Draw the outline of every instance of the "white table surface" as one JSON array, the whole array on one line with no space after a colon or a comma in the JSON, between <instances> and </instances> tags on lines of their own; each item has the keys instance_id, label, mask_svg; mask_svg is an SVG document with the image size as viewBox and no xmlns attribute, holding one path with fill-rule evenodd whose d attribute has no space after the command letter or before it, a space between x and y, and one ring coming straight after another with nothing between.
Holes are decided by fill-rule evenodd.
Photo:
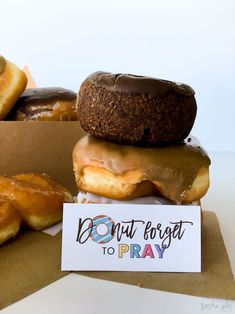
<instances>
[{"instance_id":1,"label":"white table surface","mask_svg":"<svg viewBox=\"0 0 235 314\"><path fill-rule=\"evenodd\" d=\"M0 311L4 314L10 314L14 313L21 314L43 314L52 313L61 314L66 312L71 314L84 313L84 314L91 313L110 313L114 314L119 313L144 313L148 314L155 313L210 313L235 313L235 301L203 298L176 294L146 289L127 285L89 278L74 274L69 275L40 290L28 297ZM209 192L202 201L202 205L204 210L214 211L218 218L222 233L229 256L235 278L235 190L234 186L235 180L235 153L210 153L212 164L210 171L211 184Z\"/></svg>"}]
</instances>

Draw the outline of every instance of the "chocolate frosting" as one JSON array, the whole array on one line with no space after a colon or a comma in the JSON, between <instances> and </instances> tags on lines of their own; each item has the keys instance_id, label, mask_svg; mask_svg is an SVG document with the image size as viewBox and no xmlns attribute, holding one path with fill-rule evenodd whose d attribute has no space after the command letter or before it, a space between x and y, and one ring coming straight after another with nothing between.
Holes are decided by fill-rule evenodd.
<instances>
[{"instance_id":1,"label":"chocolate frosting","mask_svg":"<svg viewBox=\"0 0 235 314\"><path fill-rule=\"evenodd\" d=\"M158 79L144 76L140 76L131 74L114 74L107 72L98 71L90 75L87 80L94 84L105 88L111 91L115 92L131 94L146 94L150 95L154 97L159 97L164 96L170 93L176 93L180 95L189 97L195 94L194 90L189 86L182 83L178 83L166 80Z\"/></svg>"},{"instance_id":2,"label":"chocolate frosting","mask_svg":"<svg viewBox=\"0 0 235 314\"><path fill-rule=\"evenodd\" d=\"M49 88L42 88L26 89L19 99L14 107L14 110L20 108L20 111L24 112L26 114L35 114L45 110L48 106L48 103L58 101L56 100L64 101L68 101L76 99L76 95L73 91L62 88L56 87L51 87ZM31 106L36 106L39 108L37 109L34 108L33 112ZM51 108L47 109L51 111Z\"/></svg>"},{"instance_id":3,"label":"chocolate frosting","mask_svg":"<svg viewBox=\"0 0 235 314\"><path fill-rule=\"evenodd\" d=\"M209 169L210 159L197 140L191 137L186 139L184 143L163 147L150 148L122 145L98 139L91 135L87 135L80 140L76 145L73 154L73 159L76 164L76 170L80 174L87 165L104 168L115 175L119 175L134 170L139 170L142 175L139 181L148 180L153 182L157 181L164 185L169 192L168 198L180 203L182 200L182 193L190 188L196 178L199 171L203 168Z\"/></svg>"},{"instance_id":4,"label":"chocolate frosting","mask_svg":"<svg viewBox=\"0 0 235 314\"><path fill-rule=\"evenodd\" d=\"M0 55L0 75L4 72L6 65L6 61L4 57Z\"/></svg>"},{"instance_id":5,"label":"chocolate frosting","mask_svg":"<svg viewBox=\"0 0 235 314\"><path fill-rule=\"evenodd\" d=\"M28 103L33 104L31 103L37 102L60 100L71 100L75 98L77 94L70 90L58 87L50 87L48 88L40 88L26 89L18 101L18 102L22 102L26 105Z\"/></svg>"},{"instance_id":6,"label":"chocolate frosting","mask_svg":"<svg viewBox=\"0 0 235 314\"><path fill-rule=\"evenodd\" d=\"M72 121L77 120L77 114L75 106L76 102L76 95L73 91L62 88L56 87L51 87L49 88L42 88L26 89L20 97L6 118L6 120L21 121L25 121L29 120L34 121Z\"/></svg>"}]
</instances>

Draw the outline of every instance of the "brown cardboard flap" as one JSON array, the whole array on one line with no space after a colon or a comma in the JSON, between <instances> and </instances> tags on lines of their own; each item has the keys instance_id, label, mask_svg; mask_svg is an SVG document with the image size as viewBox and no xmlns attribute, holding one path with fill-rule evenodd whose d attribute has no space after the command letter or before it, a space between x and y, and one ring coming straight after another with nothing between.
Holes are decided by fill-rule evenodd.
<instances>
[{"instance_id":1,"label":"brown cardboard flap","mask_svg":"<svg viewBox=\"0 0 235 314\"><path fill-rule=\"evenodd\" d=\"M55 122L14 122L0 121L0 174L11 175L17 174L23 172L41 172L50 175L56 180L68 187L75 196L77 194L77 190L74 178L72 162L72 152L76 143L85 133L82 129L79 122L75 121Z\"/></svg>"},{"instance_id":2,"label":"brown cardboard flap","mask_svg":"<svg viewBox=\"0 0 235 314\"><path fill-rule=\"evenodd\" d=\"M142 287L170 292L185 294L196 296L229 299L235 299L235 283L230 264L216 217L214 213L210 212L203 212L202 241L202 273L165 273L115 272L84 272L80 274L101 279L110 280L135 285Z\"/></svg>"},{"instance_id":3,"label":"brown cardboard flap","mask_svg":"<svg viewBox=\"0 0 235 314\"><path fill-rule=\"evenodd\" d=\"M60 271L61 238L60 234L54 237L43 233L29 230L21 231L16 238L6 243L0 247L0 285L1 289L0 300L0 309L17 301L48 285L52 282L66 275L68 273Z\"/></svg>"},{"instance_id":4,"label":"brown cardboard flap","mask_svg":"<svg viewBox=\"0 0 235 314\"><path fill-rule=\"evenodd\" d=\"M210 212L204 212L204 219L202 231L202 261L203 269L202 273L161 273L127 272L78 272L78 274L96 278L136 285L141 287L205 297L211 297L229 299L235 299L235 284L230 265L223 241L215 214ZM0 301L0 309L23 298L67 274L67 272L60 272L61 246L61 233L54 237L38 232L25 230L20 232L16 239L4 244L0 248L0 284L1 288Z\"/></svg>"}]
</instances>

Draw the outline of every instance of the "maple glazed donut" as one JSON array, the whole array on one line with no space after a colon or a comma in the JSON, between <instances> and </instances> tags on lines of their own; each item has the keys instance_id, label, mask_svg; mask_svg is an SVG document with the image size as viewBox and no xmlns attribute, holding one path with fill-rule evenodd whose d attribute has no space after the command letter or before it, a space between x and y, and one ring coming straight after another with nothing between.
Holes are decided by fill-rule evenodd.
<instances>
[{"instance_id":1,"label":"maple glazed donut","mask_svg":"<svg viewBox=\"0 0 235 314\"><path fill-rule=\"evenodd\" d=\"M118 143L142 146L148 146L163 145L175 142L179 142L186 138L191 130L196 116L197 107L194 96L195 92L191 87L185 84L175 83L170 81L128 74L114 74L106 72L95 72L85 79L80 88L78 96L77 105L81 126L89 133L97 137Z\"/></svg>"},{"instance_id":2,"label":"maple glazed donut","mask_svg":"<svg viewBox=\"0 0 235 314\"><path fill-rule=\"evenodd\" d=\"M78 121L78 116L76 108L76 101L77 95L72 91L67 89L56 87L51 87L49 88L40 88L26 89L18 100L9 114L6 118L6 120L21 121Z\"/></svg>"},{"instance_id":3,"label":"maple glazed donut","mask_svg":"<svg viewBox=\"0 0 235 314\"><path fill-rule=\"evenodd\" d=\"M47 175L33 174L20 174L12 177L0 176L0 196L10 202L15 208L26 224L32 229L39 230L54 224L62 219L63 202L73 202L72 196L67 189L51 180Z\"/></svg>"},{"instance_id":4,"label":"maple glazed donut","mask_svg":"<svg viewBox=\"0 0 235 314\"><path fill-rule=\"evenodd\" d=\"M189 137L184 143L162 147L156 147L152 148L118 144L99 139L91 135L85 135L76 145L73 151L73 164L78 190L114 199L121 200L133 199L138 197L158 194L178 204L188 204L200 199L207 192L209 185L209 170L210 160L207 154L195 139Z\"/></svg>"},{"instance_id":5,"label":"maple glazed donut","mask_svg":"<svg viewBox=\"0 0 235 314\"><path fill-rule=\"evenodd\" d=\"M17 66L10 62L0 55L0 120L3 120L11 109L26 87L27 83L27 78L24 72L20 70Z\"/></svg>"},{"instance_id":6,"label":"maple glazed donut","mask_svg":"<svg viewBox=\"0 0 235 314\"><path fill-rule=\"evenodd\" d=\"M18 232L20 228L21 222L21 217L11 203L6 200L0 198L0 245L11 238L14 238Z\"/></svg>"}]
</instances>

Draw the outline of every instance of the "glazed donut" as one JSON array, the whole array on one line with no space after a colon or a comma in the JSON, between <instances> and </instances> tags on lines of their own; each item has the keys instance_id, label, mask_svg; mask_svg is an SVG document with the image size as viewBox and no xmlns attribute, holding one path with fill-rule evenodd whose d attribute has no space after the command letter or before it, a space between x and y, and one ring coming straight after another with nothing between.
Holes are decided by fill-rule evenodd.
<instances>
[{"instance_id":1,"label":"glazed donut","mask_svg":"<svg viewBox=\"0 0 235 314\"><path fill-rule=\"evenodd\" d=\"M68 190L55 183L52 183L51 179L45 175L29 174L23 174L10 177L0 175L0 196L8 200L16 209L26 224L32 229L39 230L54 224L62 219L62 215L63 203L67 201L72 202L72 197Z\"/></svg>"},{"instance_id":2,"label":"glazed donut","mask_svg":"<svg viewBox=\"0 0 235 314\"><path fill-rule=\"evenodd\" d=\"M20 70L17 66L6 60L0 55L0 120L3 120L11 109L24 90L27 84L27 78L24 72Z\"/></svg>"},{"instance_id":3,"label":"glazed donut","mask_svg":"<svg viewBox=\"0 0 235 314\"><path fill-rule=\"evenodd\" d=\"M55 191L64 195L64 200L66 203L70 203L74 201L73 200L71 193L68 190L68 189L54 181L47 175L45 174L25 173L21 174L18 174L11 177L27 183L30 183L41 186L42 187L50 190Z\"/></svg>"},{"instance_id":4,"label":"glazed donut","mask_svg":"<svg viewBox=\"0 0 235 314\"><path fill-rule=\"evenodd\" d=\"M144 146L148 145L152 146L172 143L181 141L187 137L193 125L196 115L197 108L193 89L187 85L164 80L128 74L113 74L105 72L95 72L88 77L81 85L78 96L77 105L81 126L89 133L99 138L112 141L117 143Z\"/></svg>"},{"instance_id":5,"label":"glazed donut","mask_svg":"<svg viewBox=\"0 0 235 314\"><path fill-rule=\"evenodd\" d=\"M25 91L18 100L9 114L5 120L24 121L74 121L78 120L76 106L76 95L73 91L62 88L54 87L49 88L40 88L26 89Z\"/></svg>"},{"instance_id":6,"label":"glazed donut","mask_svg":"<svg viewBox=\"0 0 235 314\"><path fill-rule=\"evenodd\" d=\"M189 137L184 143L162 147L149 148L124 145L117 144L98 139L91 135L87 135L80 140L76 145L73 151L73 164L78 190L118 200L132 199L143 196L158 194L178 204L184 204L191 203L202 198L207 191L209 186L209 177L208 172L210 160L206 153L195 139Z\"/></svg>"},{"instance_id":7,"label":"glazed donut","mask_svg":"<svg viewBox=\"0 0 235 314\"><path fill-rule=\"evenodd\" d=\"M11 238L14 238L18 232L20 228L21 222L21 218L17 211L16 210L12 205L11 203L5 200L0 198L0 245L6 241Z\"/></svg>"}]
</instances>

